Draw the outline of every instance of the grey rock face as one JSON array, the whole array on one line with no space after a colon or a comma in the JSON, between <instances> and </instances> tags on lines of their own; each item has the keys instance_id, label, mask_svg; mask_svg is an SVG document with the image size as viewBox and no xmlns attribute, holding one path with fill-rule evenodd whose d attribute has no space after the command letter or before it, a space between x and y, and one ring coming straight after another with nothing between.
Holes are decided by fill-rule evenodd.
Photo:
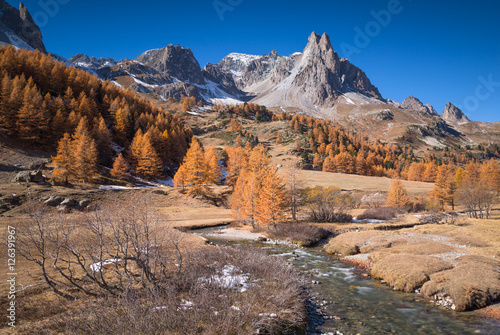
<instances>
[{"instance_id":1,"label":"grey rock face","mask_svg":"<svg viewBox=\"0 0 500 335\"><path fill-rule=\"evenodd\" d=\"M8 44L12 43L8 35L13 34L30 46L34 49L37 49L47 54L47 51L43 42L43 38L40 30L23 3L20 3L19 10L11 6L5 0L0 0L0 10L1 14L0 21L0 41Z\"/></svg>"},{"instance_id":2,"label":"grey rock face","mask_svg":"<svg viewBox=\"0 0 500 335\"><path fill-rule=\"evenodd\" d=\"M245 90L251 86L262 82L269 79L275 84L282 80L289 75L294 63L289 57L280 57L276 51L272 51L269 55L260 55L260 56L235 53L230 54L222 59L221 61L213 66L219 69L223 73L232 77L237 88L241 90Z\"/></svg>"},{"instance_id":3,"label":"grey rock face","mask_svg":"<svg viewBox=\"0 0 500 335\"><path fill-rule=\"evenodd\" d=\"M135 61L121 61L114 65L101 67L95 72L102 78L111 80L114 78L124 76L131 76L138 85L145 87L166 85L174 82L173 78L167 74L161 73L155 69Z\"/></svg>"},{"instance_id":4,"label":"grey rock face","mask_svg":"<svg viewBox=\"0 0 500 335\"><path fill-rule=\"evenodd\" d=\"M383 121L393 120L394 118L394 114L390 111L383 111L374 116L375 121L376 120Z\"/></svg>"},{"instance_id":5,"label":"grey rock face","mask_svg":"<svg viewBox=\"0 0 500 335\"><path fill-rule=\"evenodd\" d=\"M180 101L182 96L193 96L199 99L201 97L199 88L190 84L182 82L178 82L168 85L161 86L155 89L154 88L154 92L165 98L172 97Z\"/></svg>"},{"instance_id":6,"label":"grey rock face","mask_svg":"<svg viewBox=\"0 0 500 335\"><path fill-rule=\"evenodd\" d=\"M467 117L460 109L449 102L448 102L442 114L442 119L449 123L463 123L471 121L467 118Z\"/></svg>"},{"instance_id":7,"label":"grey rock face","mask_svg":"<svg viewBox=\"0 0 500 335\"><path fill-rule=\"evenodd\" d=\"M439 116L439 115L435 110L432 105L429 104L425 105L417 98L413 96L410 96L404 100L400 105L400 107L407 110L411 110L425 113L431 116Z\"/></svg>"},{"instance_id":8,"label":"grey rock face","mask_svg":"<svg viewBox=\"0 0 500 335\"><path fill-rule=\"evenodd\" d=\"M178 45L175 46L171 44L166 47L161 49L156 49L147 51L137 57L137 61L145 65L153 68L161 73L166 74L181 81L197 84L204 84L203 73L198 62L189 48L185 48Z\"/></svg>"},{"instance_id":9,"label":"grey rock face","mask_svg":"<svg viewBox=\"0 0 500 335\"><path fill-rule=\"evenodd\" d=\"M345 59L341 59L333 49L327 33L320 37L314 32L309 38L309 42L303 52L294 54L288 57L279 56L275 51L268 55L258 56L235 54L231 54L215 65L223 72L231 74L236 85L239 89L257 95L256 102L266 104L270 106L302 104L308 107L315 105L330 107L334 105L338 97L344 93L351 92L357 92L378 99L382 98L377 88L373 86L363 71ZM296 100L303 99L302 103Z\"/></svg>"}]
</instances>

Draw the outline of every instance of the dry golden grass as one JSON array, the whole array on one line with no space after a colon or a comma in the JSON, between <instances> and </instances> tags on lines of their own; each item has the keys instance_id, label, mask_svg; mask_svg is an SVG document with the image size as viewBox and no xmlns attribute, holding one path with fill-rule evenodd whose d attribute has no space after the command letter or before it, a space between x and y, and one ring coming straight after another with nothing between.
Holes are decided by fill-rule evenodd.
<instances>
[{"instance_id":1,"label":"dry golden grass","mask_svg":"<svg viewBox=\"0 0 500 335\"><path fill-rule=\"evenodd\" d=\"M444 244L432 241L428 241L412 243L408 243L403 240L395 240L391 245L391 246L382 250L373 252L370 255L370 260L375 263L377 263L387 257L396 254L428 255L437 255L442 253L451 252L455 251L455 248L449 246Z\"/></svg>"},{"instance_id":2,"label":"dry golden grass","mask_svg":"<svg viewBox=\"0 0 500 335\"><path fill-rule=\"evenodd\" d=\"M324 186L323 187L335 186L345 190L356 190L366 192L388 191L391 183L392 179L384 177L373 177L334 173L315 171L301 171L305 186L306 187ZM414 195L428 194L428 192L432 190L434 184L430 183L408 181L402 181L409 194Z\"/></svg>"},{"instance_id":3,"label":"dry golden grass","mask_svg":"<svg viewBox=\"0 0 500 335\"><path fill-rule=\"evenodd\" d=\"M429 281L423 285L422 290L423 295L432 299L435 295L448 296L454 301L456 311L464 311L486 307L492 302L500 300L500 262L486 258L474 257L472 258L462 257L460 263L457 267L431 275Z\"/></svg>"},{"instance_id":4,"label":"dry golden grass","mask_svg":"<svg viewBox=\"0 0 500 335\"><path fill-rule=\"evenodd\" d=\"M452 242L468 246L467 253L489 257L500 257L500 220L497 219L483 220L464 218L458 225L428 225L418 226L410 231L428 234L434 234L446 236L452 238Z\"/></svg>"},{"instance_id":5,"label":"dry golden grass","mask_svg":"<svg viewBox=\"0 0 500 335\"><path fill-rule=\"evenodd\" d=\"M371 273L372 277L378 279L382 279L391 285L394 289L406 292L413 292L424 284L428 280L430 275L437 272L452 268L451 264L436 257L424 255L402 254L392 254L382 259L373 266Z\"/></svg>"},{"instance_id":6,"label":"dry golden grass","mask_svg":"<svg viewBox=\"0 0 500 335\"><path fill-rule=\"evenodd\" d=\"M387 236L389 233L370 230L365 231L355 232L350 232L339 235L331 239L325 247L325 251L330 254L340 254L344 256L354 255L360 253L360 249L376 238L379 240L374 243L380 243L381 245L385 242L381 241L380 242L381 236Z\"/></svg>"}]
</instances>

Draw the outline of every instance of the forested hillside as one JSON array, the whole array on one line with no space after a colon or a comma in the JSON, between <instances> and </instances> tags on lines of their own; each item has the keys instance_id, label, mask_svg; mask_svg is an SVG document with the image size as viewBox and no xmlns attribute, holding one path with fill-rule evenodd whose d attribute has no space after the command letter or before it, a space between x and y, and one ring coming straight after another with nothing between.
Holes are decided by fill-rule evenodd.
<instances>
[{"instance_id":1,"label":"forested hillside","mask_svg":"<svg viewBox=\"0 0 500 335\"><path fill-rule=\"evenodd\" d=\"M54 60L49 56L37 51L33 52L8 46L0 49L0 130L10 137L51 152L57 148L56 173L64 179L71 176L83 179L90 180L95 172L98 164L110 167L115 157L121 152L138 174L147 177L158 177L175 170L187 150L192 134L189 128L184 126L179 115L173 115L158 108L152 103L130 90L124 90L109 81L103 81L87 72Z\"/></svg>"}]
</instances>

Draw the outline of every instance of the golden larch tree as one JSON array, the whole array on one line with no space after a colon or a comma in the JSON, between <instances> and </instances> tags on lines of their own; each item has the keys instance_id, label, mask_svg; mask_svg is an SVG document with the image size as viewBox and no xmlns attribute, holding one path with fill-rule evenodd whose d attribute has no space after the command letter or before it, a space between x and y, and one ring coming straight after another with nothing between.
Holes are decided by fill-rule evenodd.
<instances>
[{"instance_id":1,"label":"golden larch tree","mask_svg":"<svg viewBox=\"0 0 500 335\"><path fill-rule=\"evenodd\" d=\"M111 176L119 180L128 180L130 177L130 167L128 163L124 158L122 153L121 153L115 158L112 169L110 172Z\"/></svg>"},{"instance_id":2,"label":"golden larch tree","mask_svg":"<svg viewBox=\"0 0 500 335\"><path fill-rule=\"evenodd\" d=\"M207 164L205 160L205 153L202 145L200 141L193 137L190 147L179 170L186 174L185 183L187 186L187 193L192 195L201 196L206 196L209 192L207 184Z\"/></svg>"},{"instance_id":3,"label":"golden larch tree","mask_svg":"<svg viewBox=\"0 0 500 335\"><path fill-rule=\"evenodd\" d=\"M410 202L407 192L401 180L394 180L391 184L389 189L387 198L386 205L398 208L407 206Z\"/></svg>"},{"instance_id":4,"label":"golden larch tree","mask_svg":"<svg viewBox=\"0 0 500 335\"><path fill-rule=\"evenodd\" d=\"M234 187L236 183L240 173L240 171L244 169L248 163L248 152L244 148L238 147L234 148L226 147L225 151L228 157L227 162L227 171L226 184Z\"/></svg>"},{"instance_id":5,"label":"golden larch tree","mask_svg":"<svg viewBox=\"0 0 500 335\"><path fill-rule=\"evenodd\" d=\"M72 153L71 138L69 134L65 133L59 142L57 150L57 155L53 159L53 163L55 167L54 172L55 179L60 182L63 181L67 185L69 177L73 172L72 165Z\"/></svg>"},{"instance_id":6,"label":"golden larch tree","mask_svg":"<svg viewBox=\"0 0 500 335\"><path fill-rule=\"evenodd\" d=\"M162 173L163 166L162 161L159 156L156 152L150 140L149 136L144 135L141 141L141 145L140 154L137 159L137 163L136 172L139 176L150 179L155 178L161 177Z\"/></svg>"},{"instance_id":7,"label":"golden larch tree","mask_svg":"<svg viewBox=\"0 0 500 335\"><path fill-rule=\"evenodd\" d=\"M73 151L72 160L72 164L76 177L88 182L97 174L98 150L95 142L90 135L87 126L87 121L85 117L83 117L80 122L75 132L71 146Z\"/></svg>"},{"instance_id":8,"label":"golden larch tree","mask_svg":"<svg viewBox=\"0 0 500 335\"><path fill-rule=\"evenodd\" d=\"M220 184L222 177L222 173L220 163L219 155L217 150L214 146L210 146L205 152L205 158L207 170L206 175L206 182L210 184Z\"/></svg>"},{"instance_id":9,"label":"golden larch tree","mask_svg":"<svg viewBox=\"0 0 500 335\"><path fill-rule=\"evenodd\" d=\"M442 165L438 167L437 174L433 190L430 193L432 199L438 202L443 212L446 204L450 204L453 211L455 204L454 199L454 195L456 191L456 184L454 178L455 171L455 167L450 165Z\"/></svg>"},{"instance_id":10,"label":"golden larch tree","mask_svg":"<svg viewBox=\"0 0 500 335\"><path fill-rule=\"evenodd\" d=\"M285 188L285 184L275 168L267 168L264 174L262 184L257 199L257 204L255 216L257 218L259 225L270 224L275 225L284 221L288 203Z\"/></svg>"}]
</instances>

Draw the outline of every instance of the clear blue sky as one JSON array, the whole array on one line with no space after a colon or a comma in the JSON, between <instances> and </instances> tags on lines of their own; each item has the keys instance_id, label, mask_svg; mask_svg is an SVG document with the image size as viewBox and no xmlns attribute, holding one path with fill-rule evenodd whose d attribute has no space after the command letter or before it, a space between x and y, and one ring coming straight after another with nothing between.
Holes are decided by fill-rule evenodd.
<instances>
[{"instance_id":1,"label":"clear blue sky","mask_svg":"<svg viewBox=\"0 0 500 335\"><path fill-rule=\"evenodd\" d=\"M215 63L231 52L263 54L276 49L281 56L303 50L312 31L329 33L334 49L342 56L348 56L352 63L364 70L383 96L400 102L409 95L414 95L424 103L431 103L440 113L448 101L460 106L471 119L491 122L500 120L500 3L495 0L462 1L400 0L400 5L393 8L389 23L378 24L371 12L385 10L397 0L301 1L291 0L190 0L178 1L86 0L24 0L25 4L41 27L47 50L68 57L80 52L96 57L135 58L145 50L163 47L171 43L190 47L202 67L208 62ZM369 32L369 42L356 43L356 27L362 32ZM62 2L58 9L40 7L43 2ZM11 5L18 6L17 0L7 0ZM355 53L347 49L349 45L357 48ZM219 13L213 3L219 4Z\"/></svg>"}]
</instances>

